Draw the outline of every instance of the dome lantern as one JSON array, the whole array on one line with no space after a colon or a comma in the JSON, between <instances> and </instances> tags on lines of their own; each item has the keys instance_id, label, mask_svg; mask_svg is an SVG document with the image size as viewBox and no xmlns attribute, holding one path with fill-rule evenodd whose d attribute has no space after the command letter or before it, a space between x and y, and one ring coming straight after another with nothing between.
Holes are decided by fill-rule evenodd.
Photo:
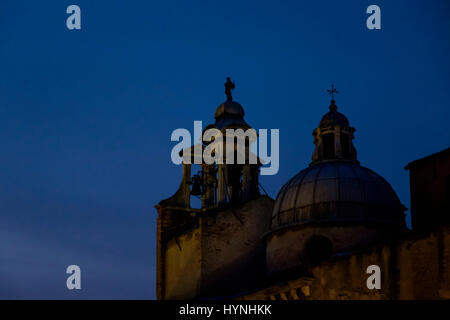
<instances>
[{"instance_id":1,"label":"dome lantern","mask_svg":"<svg viewBox=\"0 0 450 320\"><path fill-rule=\"evenodd\" d=\"M334 93L338 93L332 84L332 89L327 91L332 95L329 111L322 118L317 128L313 131L314 143L316 146L312 159L311 165L319 162L338 160L347 160L357 162L357 153L352 141L354 137L355 129L349 125L349 122L345 115L337 111L337 106L334 99Z\"/></svg>"}]
</instances>

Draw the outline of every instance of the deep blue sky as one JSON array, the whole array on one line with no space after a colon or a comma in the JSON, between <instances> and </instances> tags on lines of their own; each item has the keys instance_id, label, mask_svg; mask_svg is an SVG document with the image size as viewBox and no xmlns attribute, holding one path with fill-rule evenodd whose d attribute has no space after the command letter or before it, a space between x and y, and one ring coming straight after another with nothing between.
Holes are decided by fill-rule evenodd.
<instances>
[{"instance_id":1,"label":"deep blue sky","mask_svg":"<svg viewBox=\"0 0 450 320\"><path fill-rule=\"evenodd\" d=\"M256 128L280 128L280 170L277 176L263 176L262 183L273 198L286 180L309 164L313 150L312 131L328 108L327 88L334 82L340 92L336 99L339 109L356 129L354 141L361 164L378 172L390 182L405 205L410 206L408 172L402 168L409 162L449 146L450 56L450 5L449 1L177 1L10 1L2 0L0 9L0 298L155 298L155 203L173 193L179 185L181 169L170 162L170 133L177 128L193 129L193 120L203 120L205 125L212 122L215 109L224 100L223 85L226 75L237 81L234 96L245 108L247 122ZM82 268L82 291L67 291L65 268L72 263ZM77 3L82 9L82 31L69 31L66 27L66 7ZM367 5L379 4L382 14L382 31L369 31L365 25Z\"/></svg>"}]
</instances>

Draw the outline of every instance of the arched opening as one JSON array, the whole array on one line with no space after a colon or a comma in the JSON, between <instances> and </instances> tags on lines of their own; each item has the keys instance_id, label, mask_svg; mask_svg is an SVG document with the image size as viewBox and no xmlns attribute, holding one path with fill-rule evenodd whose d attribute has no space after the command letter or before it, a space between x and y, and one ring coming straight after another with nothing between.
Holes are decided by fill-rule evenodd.
<instances>
[{"instance_id":1,"label":"arched opening","mask_svg":"<svg viewBox=\"0 0 450 320\"><path fill-rule=\"evenodd\" d=\"M230 197L229 201L233 203L236 203L241 201L242 197L242 175L243 165L235 164L230 164L232 165L228 165L228 178L227 180L229 197Z\"/></svg>"},{"instance_id":2,"label":"arched opening","mask_svg":"<svg viewBox=\"0 0 450 320\"><path fill-rule=\"evenodd\" d=\"M188 182L190 185L190 200L191 208L199 209L203 206L201 205L202 187L202 173L201 166L197 164L192 164L191 167L191 173L192 175L190 181Z\"/></svg>"},{"instance_id":3,"label":"arched opening","mask_svg":"<svg viewBox=\"0 0 450 320\"><path fill-rule=\"evenodd\" d=\"M342 156L344 157L348 157L350 153L350 148L349 135L347 134L341 134L340 139Z\"/></svg>"},{"instance_id":4,"label":"arched opening","mask_svg":"<svg viewBox=\"0 0 450 320\"><path fill-rule=\"evenodd\" d=\"M316 235L314 235L309 238L305 244L304 249L304 254L303 252L304 259L307 265L315 265L320 263L328 259L332 256L333 251L333 247L331 241L327 237Z\"/></svg>"},{"instance_id":5,"label":"arched opening","mask_svg":"<svg viewBox=\"0 0 450 320\"><path fill-rule=\"evenodd\" d=\"M323 153L324 159L330 159L334 158L335 154L334 135L333 133L327 133L329 134L324 134L322 138L323 142Z\"/></svg>"}]
</instances>

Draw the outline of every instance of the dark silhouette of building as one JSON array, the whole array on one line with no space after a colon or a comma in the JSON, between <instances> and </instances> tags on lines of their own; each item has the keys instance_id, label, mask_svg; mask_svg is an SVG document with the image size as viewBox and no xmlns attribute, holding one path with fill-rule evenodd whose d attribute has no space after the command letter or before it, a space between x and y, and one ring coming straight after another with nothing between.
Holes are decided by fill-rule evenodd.
<instances>
[{"instance_id":1,"label":"dark silhouette of building","mask_svg":"<svg viewBox=\"0 0 450 320\"><path fill-rule=\"evenodd\" d=\"M404 168L409 170L410 178L411 204L411 217L412 227L414 231L428 231L438 226L450 223L450 148L442 151L411 162Z\"/></svg>"},{"instance_id":2,"label":"dark silhouette of building","mask_svg":"<svg viewBox=\"0 0 450 320\"><path fill-rule=\"evenodd\" d=\"M200 172L191 177L191 164L184 163L182 180L177 193L157 204L157 299L229 298L249 299L450 299L450 267L449 180L450 149L410 163L407 167L410 171L413 233L405 228L405 208L388 182L377 173L360 165L353 142L355 129L351 126L346 116L339 112L333 95L337 92L334 87L329 91L332 97L329 109L313 132L315 148L310 165L295 175L281 189L275 201L259 193L259 164L213 164L201 163ZM231 85L227 90L227 101L218 107L215 114L215 122L204 129L214 128L224 133L229 128L246 130L252 128L244 121L244 110L240 104L231 100ZM381 271L381 289L372 289L367 286L367 271L369 266L377 266ZM202 205L199 209L191 208L190 196L201 196ZM197 158L207 145L203 144L191 148L192 158ZM225 152L236 153L236 148Z\"/></svg>"}]
</instances>

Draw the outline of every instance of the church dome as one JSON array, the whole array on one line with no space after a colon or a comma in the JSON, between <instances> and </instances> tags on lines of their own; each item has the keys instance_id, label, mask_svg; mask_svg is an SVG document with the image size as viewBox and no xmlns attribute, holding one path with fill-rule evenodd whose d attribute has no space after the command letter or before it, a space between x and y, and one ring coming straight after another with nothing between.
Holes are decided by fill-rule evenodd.
<instances>
[{"instance_id":1,"label":"church dome","mask_svg":"<svg viewBox=\"0 0 450 320\"><path fill-rule=\"evenodd\" d=\"M338 112L333 96L337 92L333 86L329 92L332 96L330 111L323 116L318 128L313 131L315 149L310 166L297 174L282 187L275 202L270 225L270 229L266 236L266 263L268 276L281 277L321 262L336 254L353 251L353 250L393 239L405 231L405 209L390 184L383 178L373 171L360 165L357 159L357 152L352 142L355 130L344 115Z\"/></svg>"},{"instance_id":2,"label":"church dome","mask_svg":"<svg viewBox=\"0 0 450 320\"><path fill-rule=\"evenodd\" d=\"M387 181L370 169L360 166L357 162L345 161L333 161L315 164L301 171L284 185L278 195L275 204L271 224L272 231L287 225L304 224L311 222L369 222L384 223L396 225L404 225L404 208L395 192Z\"/></svg>"}]
</instances>

